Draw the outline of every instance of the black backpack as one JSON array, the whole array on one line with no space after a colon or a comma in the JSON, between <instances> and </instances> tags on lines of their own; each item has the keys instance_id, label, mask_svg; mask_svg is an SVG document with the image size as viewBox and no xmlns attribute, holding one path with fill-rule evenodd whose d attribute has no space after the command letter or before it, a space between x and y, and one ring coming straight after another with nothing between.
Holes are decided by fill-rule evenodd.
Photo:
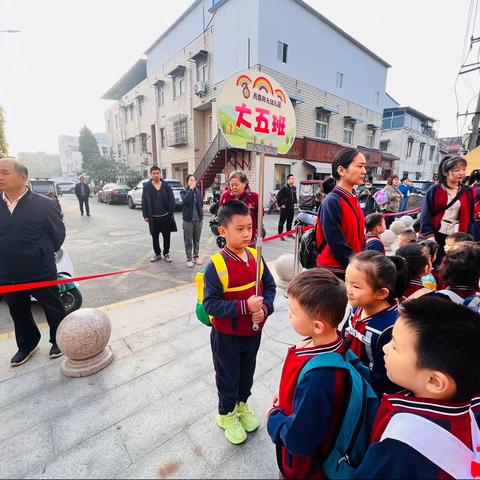
<instances>
[{"instance_id":1,"label":"black backpack","mask_svg":"<svg viewBox=\"0 0 480 480\"><path fill-rule=\"evenodd\" d=\"M301 239L300 246L299 255L299 259L302 267L308 269L316 267L316 261L318 254L318 249L316 243L316 228L313 228L304 233Z\"/></svg>"}]
</instances>

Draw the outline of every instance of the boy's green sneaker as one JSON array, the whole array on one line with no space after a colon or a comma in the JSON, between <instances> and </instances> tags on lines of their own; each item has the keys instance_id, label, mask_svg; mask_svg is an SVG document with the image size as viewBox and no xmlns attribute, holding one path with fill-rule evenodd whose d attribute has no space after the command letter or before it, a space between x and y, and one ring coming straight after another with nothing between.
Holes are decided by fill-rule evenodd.
<instances>
[{"instance_id":1,"label":"boy's green sneaker","mask_svg":"<svg viewBox=\"0 0 480 480\"><path fill-rule=\"evenodd\" d=\"M258 429L259 425L259 422L256 416L250 408L248 404L241 401L237 406L237 411L241 425L242 425L246 432L250 433Z\"/></svg>"},{"instance_id":2,"label":"boy's green sneaker","mask_svg":"<svg viewBox=\"0 0 480 480\"><path fill-rule=\"evenodd\" d=\"M237 445L243 443L247 438L247 434L244 428L240 422L239 417L237 411L237 407L231 412L224 415L217 415L217 425L225 430L225 436L230 443Z\"/></svg>"}]
</instances>

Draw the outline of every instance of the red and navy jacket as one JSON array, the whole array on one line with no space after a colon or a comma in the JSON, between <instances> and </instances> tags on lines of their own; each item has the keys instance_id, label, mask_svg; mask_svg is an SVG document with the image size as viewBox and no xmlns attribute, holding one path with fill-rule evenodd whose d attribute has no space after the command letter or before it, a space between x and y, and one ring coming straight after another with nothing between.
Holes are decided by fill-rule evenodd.
<instances>
[{"instance_id":1,"label":"red and navy jacket","mask_svg":"<svg viewBox=\"0 0 480 480\"><path fill-rule=\"evenodd\" d=\"M408 392L403 392L396 395L385 395L382 400L375 421L372 434L372 443L368 449L363 461L355 473L353 479L451 479L452 477L436 465L407 444L390 438L380 441L382 435L392 416L401 412L406 412L418 415L432 421L454 435L469 448L472 448L471 441L471 428L469 411L471 407L478 423L480 419L480 397L476 397L469 402L455 403L414 397Z\"/></svg>"},{"instance_id":2,"label":"red and navy jacket","mask_svg":"<svg viewBox=\"0 0 480 480\"><path fill-rule=\"evenodd\" d=\"M385 255L386 254L385 247L381 239L378 235L372 234L366 234L365 237L366 241L365 246L365 250L373 250L378 251L383 254Z\"/></svg>"},{"instance_id":3,"label":"red and navy jacket","mask_svg":"<svg viewBox=\"0 0 480 480\"><path fill-rule=\"evenodd\" d=\"M419 290L423 288L425 288L421 279L420 278L416 278L411 280L410 280L409 284L405 292L404 293L404 297L407 299L413 294Z\"/></svg>"},{"instance_id":4,"label":"red and navy jacket","mask_svg":"<svg viewBox=\"0 0 480 480\"><path fill-rule=\"evenodd\" d=\"M247 187L244 192L240 197L235 197L232 193L230 189L225 191L222 195L219 202L220 207L225 203L229 202L233 200L237 200L241 201L246 204L249 209L252 220L252 241L256 241L256 235L258 219L258 194L252 191Z\"/></svg>"},{"instance_id":5,"label":"red and navy jacket","mask_svg":"<svg viewBox=\"0 0 480 480\"><path fill-rule=\"evenodd\" d=\"M352 255L363 250L365 244L364 225L364 215L356 195L340 187L336 186L325 198L322 204L319 216L319 226L316 230L316 241L319 252L317 259L317 266L327 268L340 275L344 274L346 268Z\"/></svg>"},{"instance_id":6,"label":"red and navy jacket","mask_svg":"<svg viewBox=\"0 0 480 480\"><path fill-rule=\"evenodd\" d=\"M244 286L250 283L254 284L250 288L240 291L224 292L214 264L210 262L206 268L204 279L204 296L203 305L207 314L212 316L212 326L222 333L241 336L251 336L260 333L267 318L274 310L274 301L276 290L275 282L265 262L264 263L264 270L259 291L264 298L262 307L265 314L265 320L259 324L260 328L256 331L252 329L252 315L248 310L247 301L251 296L255 295L256 261L252 254L247 249L247 261L243 260L226 247L220 251L224 258L227 268L229 280L228 288L234 288Z\"/></svg>"},{"instance_id":7,"label":"red and navy jacket","mask_svg":"<svg viewBox=\"0 0 480 480\"><path fill-rule=\"evenodd\" d=\"M447 286L446 289L451 291L455 293L460 296L463 300L465 300L470 297L475 296L479 293L478 292L474 287L470 286L455 286L451 287ZM437 295L442 295L442 294L438 289L436 292L432 292L432 294ZM443 297L448 298L445 294Z\"/></svg>"},{"instance_id":8,"label":"red and navy jacket","mask_svg":"<svg viewBox=\"0 0 480 480\"><path fill-rule=\"evenodd\" d=\"M394 304L374 315L361 319L362 308L354 308L352 314L345 329L345 336L349 344L349 347L371 371L371 376L370 383L372 387L379 396L384 393L390 393L397 392L402 389L388 379L385 366L383 347L391 341L393 327L396 321L398 313L398 304Z\"/></svg>"},{"instance_id":9,"label":"red and navy jacket","mask_svg":"<svg viewBox=\"0 0 480 480\"><path fill-rule=\"evenodd\" d=\"M420 232L423 237L428 237L439 231L441 222L446 211L440 211L444 207L448 205L448 195L444 186L440 184L430 186L423 200L421 212L421 230ZM464 192L459 199L461 205L459 213L459 231L464 233L475 234L474 229L474 208L475 196L474 191L470 188L462 186Z\"/></svg>"},{"instance_id":10,"label":"red and navy jacket","mask_svg":"<svg viewBox=\"0 0 480 480\"><path fill-rule=\"evenodd\" d=\"M277 449L277 463L284 479L326 479L321 468L321 460L330 452L341 421L346 400L345 395L347 388L346 372L342 369L328 368L317 368L306 373L301 382L297 384L298 377L305 364L315 356L331 352L346 353L346 344L339 334L337 340L330 344L308 348L290 347L284 365L280 382L278 406L270 411L267 422L267 430Z\"/></svg>"}]
</instances>

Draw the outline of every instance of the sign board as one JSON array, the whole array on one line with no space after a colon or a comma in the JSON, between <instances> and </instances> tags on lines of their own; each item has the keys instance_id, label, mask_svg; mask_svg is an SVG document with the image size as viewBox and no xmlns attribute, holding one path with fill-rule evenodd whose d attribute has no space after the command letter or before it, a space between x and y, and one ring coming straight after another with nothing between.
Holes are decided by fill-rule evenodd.
<instances>
[{"instance_id":1,"label":"sign board","mask_svg":"<svg viewBox=\"0 0 480 480\"><path fill-rule=\"evenodd\" d=\"M218 95L216 103L217 117L220 127L227 142L232 148L251 149L251 144L261 145L276 151L280 154L286 154L290 149L295 139L296 131L296 119L294 109L289 97L276 80L260 71L248 70L236 73L225 81Z\"/></svg>"}]
</instances>

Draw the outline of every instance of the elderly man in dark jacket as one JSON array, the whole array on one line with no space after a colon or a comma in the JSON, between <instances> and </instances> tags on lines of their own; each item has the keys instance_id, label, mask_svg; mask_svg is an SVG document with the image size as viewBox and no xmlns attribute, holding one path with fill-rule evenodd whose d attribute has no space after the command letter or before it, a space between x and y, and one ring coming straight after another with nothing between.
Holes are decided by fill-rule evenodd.
<instances>
[{"instance_id":1,"label":"elderly man in dark jacket","mask_svg":"<svg viewBox=\"0 0 480 480\"><path fill-rule=\"evenodd\" d=\"M54 201L46 197L32 192L25 186L28 176L28 171L21 163L11 158L0 159L0 191L4 191L0 197L0 285L6 285L55 280L57 275L54 252L59 250L65 238L65 227L59 210ZM57 286L52 286L5 294L5 296L14 324L18 351L11 360L11 366L17 366L26 362L37 349L41 336L31 312L31 296L35 297L43 308L50 328L51 359L62 355L56 343L56 331L65 314Z\"/></svg>"},{"instance_id":2,"label":"elderly man in dark jacket","mask_svg":"<svg viewBox=\"0 0 480 480\"><path fill-rule=\"evenodd\" d=\"M287 225L286 227L287 231L291 231L294 215L294 206L297 202L296 188L294 185L295 179L293 175L289 174L287 177L287 183L281 188L277 194L277 202L280 208L280 216L278 226L278 232L279 234L283 233L283 228L286 220ZM281 241L285 241L285 237L281 237Z\"/></svg>"},{"instance_id":3,"label":"elderly man in dark jacket","mask_svg":"<svg viewBox=\"0 0 480 480\"><path fill-rule=\"evenodd\" d=\"M151 180L145 182L142 195L142 209L144 220L149 223L149 228L153 243L154 255L150 261L155 262L162 260L162 254L159 241L159 235L162 234L163 240L163 253L165 262L171 263L171 259L169 254L171 234L172 231L177 231L174 215L175 209L175 198L172 190L167 181L161 179L159 167L154 165L150 169Z\"/></svg>"},{"instance_id":4,"label":"elderly man in dark jacket","mask_svg":"<svg viewBox=\"0 0 480 480\"><path fill-rule=\"evenodd\" d=\"M86 213L88 217L90 216L89 201L90 194L90 190L89 186L85 183L85 179L82 175L79 179L79 183L76 184L75 189L75 193L79 202L80 212L83 217L84 211L84 204L85 206Z\"/></svg>"}]
</instances>

